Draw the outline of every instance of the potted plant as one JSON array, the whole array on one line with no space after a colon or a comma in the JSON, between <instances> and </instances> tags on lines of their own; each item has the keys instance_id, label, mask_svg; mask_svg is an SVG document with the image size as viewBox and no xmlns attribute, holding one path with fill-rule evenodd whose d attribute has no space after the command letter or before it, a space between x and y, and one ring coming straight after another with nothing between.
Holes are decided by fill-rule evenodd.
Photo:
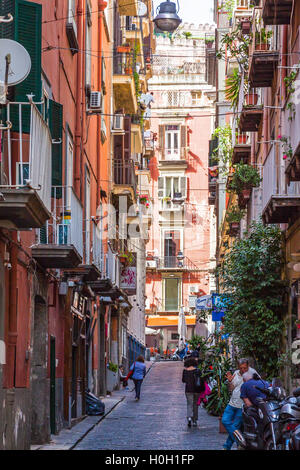
<instances>
[{"instance_id":1,"label":"potted plant","mask_svg":"<svg viewBox=\"0 0 300 470\"><path fill-rule=\"evenodd\" d=\"M247 106L255 106L257 104L258 100L258 94L256 92L250 91L246 94L245 95L245 101Z\"/></svg>"},{"instance_id":2,"label":"potted plant","mask_svg":"<svg viewBox=\"0 0 300 470\"><path fill-rule=\"evenodd\" d=\"M239 229L240 225L240 221L241 221L245 214L245 210L241 210L237 207L233 207L231 211L228 212L226 216L226 220L228 223L230 227L229 232L233 235L237 233Z\"/></svg>"},{"instance_id":3,"label":"potted plant","mask_svg":"<svg viewBox=\"0 0 300 470\"><path fill-rule=\"evenodd\" d=\"M296 328L299 329L300 329L300 319L297 319L295 323L296 323Z\"/></svg>"},{"instance_id":4,"label":"potted plant","mask_svg":"<svg viewBox=\"0 0 300 470\"><path fill-rule=\"evenodd\" d=\"M272 37L272 31L266 31L265 28L261 28L260 31L256 31L255 36L255 50L258 51L264 51L268 50L270 45L269 44L268 40Z\"/></svg>"},{"instance_id":5,"label":"potted plant","mask_svg":"<svg viewBox=\"0 0 300 470\"><path fill-rule=\"evenodd\" d=\"M229 191L235 193L239 195L245 190L250 190L254 187L259 187L261 180L260 174L257 169L250 165L244 163L240 163L235 166L235 171L229 184Z\"/></svg>"}]
</instances>

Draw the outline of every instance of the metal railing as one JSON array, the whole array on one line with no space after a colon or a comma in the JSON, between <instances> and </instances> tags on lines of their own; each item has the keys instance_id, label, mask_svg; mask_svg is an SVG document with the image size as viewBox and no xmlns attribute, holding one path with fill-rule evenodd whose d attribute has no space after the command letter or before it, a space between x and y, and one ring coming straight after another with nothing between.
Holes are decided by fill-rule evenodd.
<instances>
[{"instance_id":1,"label":"metal railing","mask_svg":"<svg viewBox=\"0 0 300 470\"><path fill-rule=\"evenodd\" d=\"M162 257L155 258L156 262L157 260L157 265L158 269L172 269L188 271L199 271L200 269L197 265L192 262L188 257L184 256L181 258L176 257L178 256L166 256Z\"/></svg>"},{"instance_id":2,"label":"metal railing","mask_svg":"<svg viewBox=\"0 0 300 470\"><path fill-rule=\"evenodd\" d=\"M136 178L134 163L132 160L126 161L115 159L113 162L113 167L114 183L117 185L129 185L133 187L135 191L136 190L137 180L137 176Z\"/></svg>"},{"instance_id":3,"label":"metal railing","mask_svg":"<svg viewBox=\"0 0 300 470\"><path fill-rule=\"evenodd\" d=\"M134 57L133 52L127 52L121 53L114 50L113 65L113 73L117 75L132 75L135 70Z\"/></svg>"},{"instance_id":4,"label":"metal railing","mask_svg":"<svg viewBox=\"0 0 300 470\"><path fill-rule=\"evenodd\" d=\"M264 209L268 203L271 197L275 195L286 195L287 193L285 183L285 163L280 154L278 157L278 163L276 160L276 144L273 144L263 166L262 198L262 207L264 211Z\"/></svg>"},{"instance_id":5,"label":"metal railing","mask_svg":"<svg viewBox=\"0 0 300 470\"><path fill-rule=\"evenodd\" d=\"M82 206L72 187L68 186L53 186L52 191L51 212L52 216L45 226L39 230L40 244L74 245L74 246L82 258L83 256L83 211Z\"/></svg>"},{"instance_id":6,"label":"metal railing","mask_svg":"<svg viewBox=\"0 0 300 470\"><path fill-rule=\"evenodd\" d=\"M37 107L33 102L23 103L7 103L5 120L10 124L5 132L2 133L2 141L0 145L0 184L8 187L21 188L30 186L36 190L40 198L50 212L51 206L51 164L52 142L48 126Z\"/></svg>"},{"instance_id":7,"label":"metal railing","mask_svg":"<svg viewBox=\"0 0 300 470\"><path fill-rule=\"evenodd\" d=\"M108 253L106 255L106 269L105 274L106 278L111 280L112 284L118 287L120 286L120 262L118 257L116 253L113 253L109 245L108 249Z\"/></svg>"}]
</instances>

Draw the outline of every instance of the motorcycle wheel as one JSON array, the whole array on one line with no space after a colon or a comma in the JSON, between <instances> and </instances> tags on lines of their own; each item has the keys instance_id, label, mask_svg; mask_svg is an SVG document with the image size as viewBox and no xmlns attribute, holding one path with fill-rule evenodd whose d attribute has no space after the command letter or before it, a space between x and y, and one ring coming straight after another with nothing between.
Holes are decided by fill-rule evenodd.
<instances>
[{"instance_id":1,"label":"motorcycle wheel","mask_svg":"<svg viewBox=\"0 0 300 470\"><path fill-rule=\"evenodd\" d=\"M274 445L272 437L271 437L267 439L265 447L264 451L265 450L274 450ZM284 450L284 445L280 443L276 443L276 450Z\"/></svg>"}]
</instances>

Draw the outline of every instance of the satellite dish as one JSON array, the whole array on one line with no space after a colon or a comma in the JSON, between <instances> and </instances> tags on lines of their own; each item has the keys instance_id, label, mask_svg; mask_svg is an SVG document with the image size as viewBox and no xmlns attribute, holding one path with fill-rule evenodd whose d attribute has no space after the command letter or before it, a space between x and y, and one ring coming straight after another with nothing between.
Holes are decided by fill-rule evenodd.
<instances>
[{"instance_id":1,"label":"satellite dish","mask_svg":"<svg viewBox=\"0 0 300 470\"><path fill-rule=\"evenodd\" d=\"M139 17L146 15L148 10L147 11L147 7L146 4L141 1L138 1L138 16L141 16Z\"/></svg>"},{"instance_id":2,"label":"satellite dish","mask_svg":"<svg viewBox=\"0 0 300 470\"><path fill-rule=\"evenodd\" d=\"M31 59L29 54L27 50L19 43L13 40L7 39L0 39L0 82L5 83L6 61L6 57L9 53L11 60L9 65L8 78L8 86L12 86L16 85L25 80L30 72L31 68Z\"/></svg>"}]
</instances>

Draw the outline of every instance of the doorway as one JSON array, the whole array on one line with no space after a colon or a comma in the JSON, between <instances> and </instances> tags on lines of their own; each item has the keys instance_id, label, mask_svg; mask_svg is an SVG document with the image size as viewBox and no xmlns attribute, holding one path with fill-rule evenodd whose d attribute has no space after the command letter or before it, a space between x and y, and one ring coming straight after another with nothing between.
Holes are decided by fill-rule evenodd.
<instances>
[{"instance_id":1,"label":"doorway","mask_svg":"<svg viewBox=\"0 0 300 470\"><path fill-rule=\"evenodd\" d=\"M55 337L51 336L50 341L50 430L51 434L56 434L56 395L55 391L56 385L56 348Z\"/></svg>"}]
</instances>

